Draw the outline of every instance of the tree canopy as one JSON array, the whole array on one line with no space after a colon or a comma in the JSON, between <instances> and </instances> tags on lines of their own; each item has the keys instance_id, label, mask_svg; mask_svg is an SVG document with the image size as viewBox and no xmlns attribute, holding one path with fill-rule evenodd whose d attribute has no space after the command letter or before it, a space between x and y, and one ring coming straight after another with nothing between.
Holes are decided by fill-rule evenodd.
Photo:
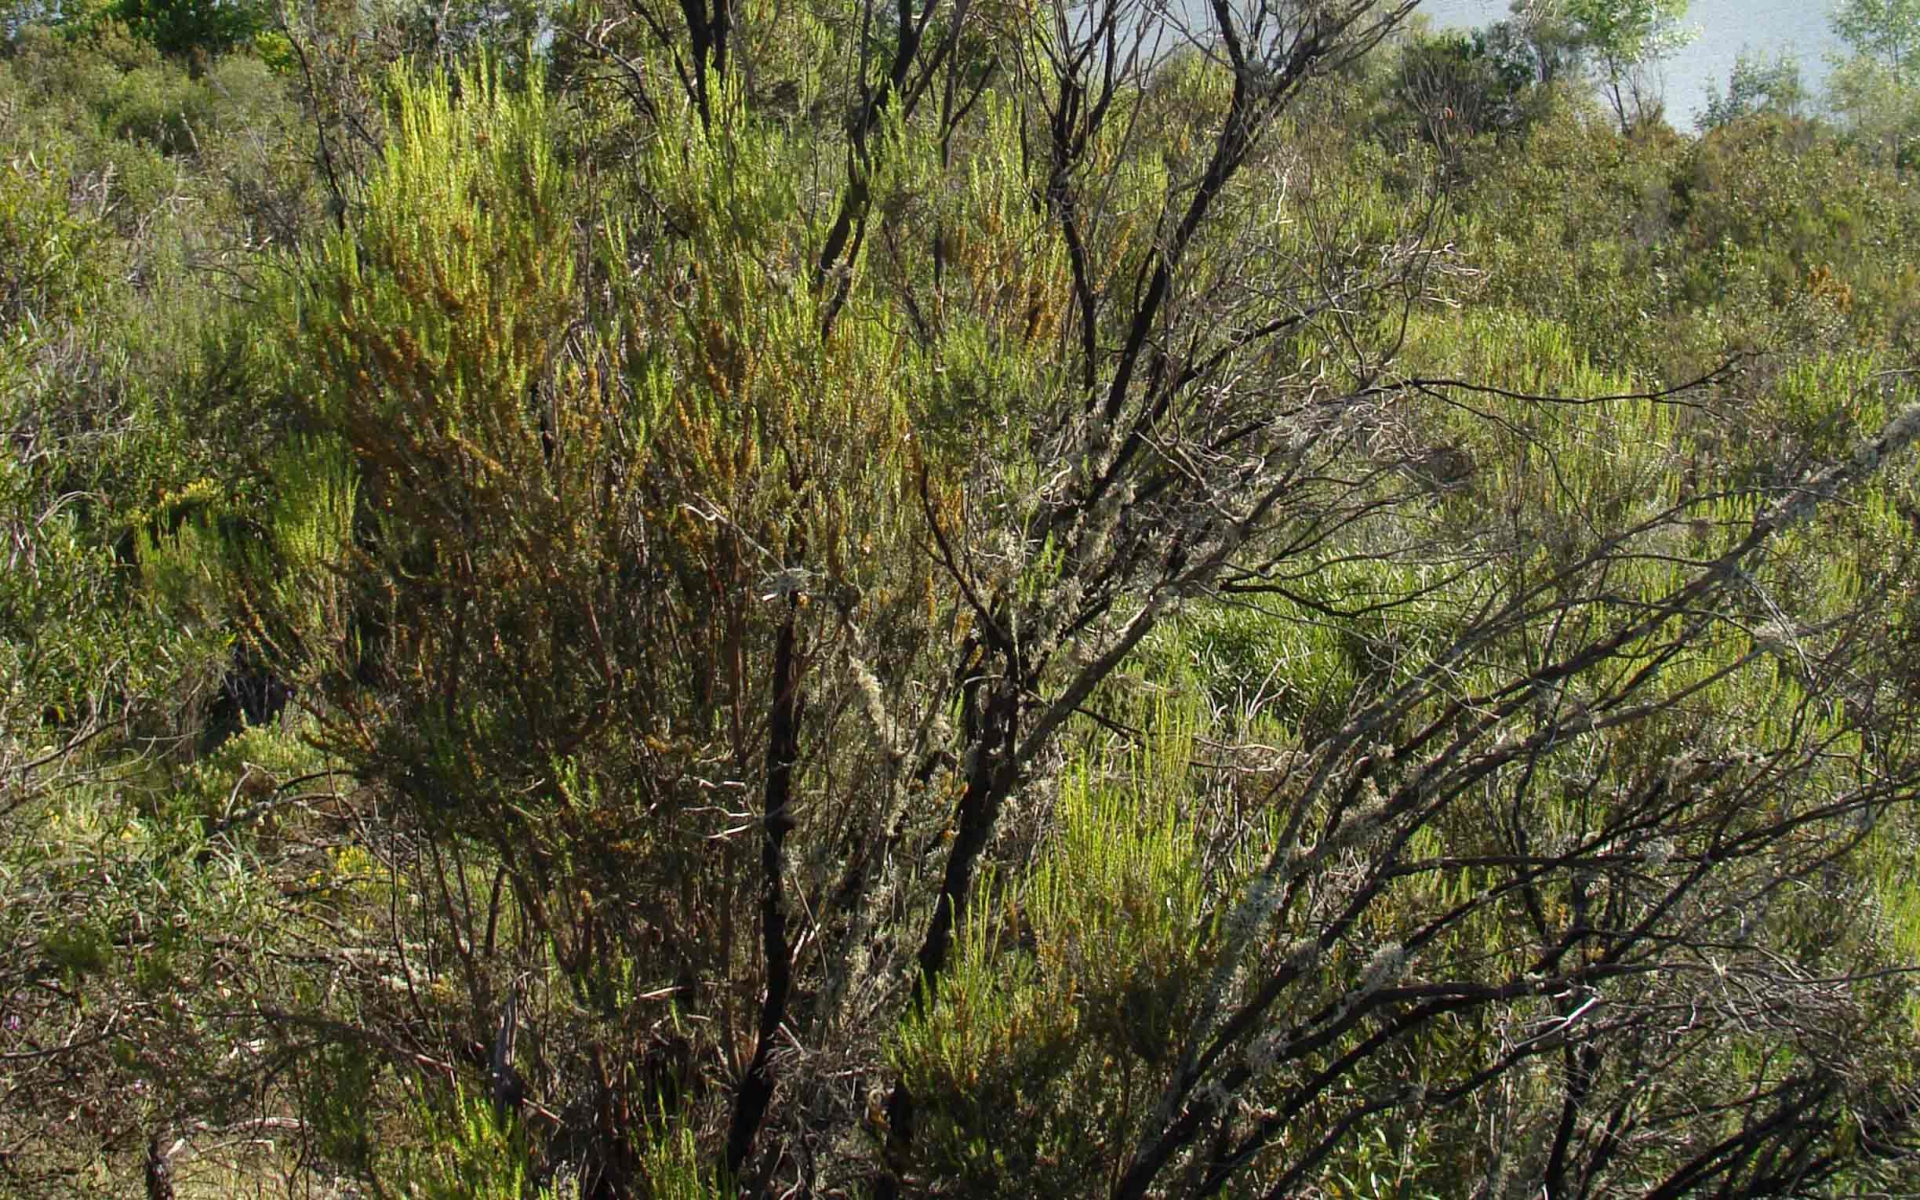
<instances>
[{"instance_id":1,"label":"tree canopy","mask_svg":"<svg viewBox=\"0 0 1920 1200\"><path fill-rule=\"evenodd\" d=\"M1835 31L1859 53L1879 58L1898 75L1912 83L1916 54L1920 49L1920 4L1912 0L1842 0L1834 8L1831 19Z\"/></svg>"}]
</instances>

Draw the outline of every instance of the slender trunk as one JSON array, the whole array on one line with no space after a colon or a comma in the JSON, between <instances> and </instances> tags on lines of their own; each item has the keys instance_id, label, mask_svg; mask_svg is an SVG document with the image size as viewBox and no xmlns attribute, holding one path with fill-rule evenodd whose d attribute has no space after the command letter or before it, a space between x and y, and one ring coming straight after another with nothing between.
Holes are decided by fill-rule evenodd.
<instances>
[{"instance_id":1,"label":"slender trunk","mask_svg":"<svg viewBox=\"0 0 1920 1200\"><path fill-rule=\"evenodd\" d=\"M761 923L766 987L758 1023L756 1047L737 1094L727 1145L726 1170L729 1177L738 1177L768 1108L776 1080L769 1056L785 1016L792 985L792 951L788 938L784 907L784 840L794 824L789 809L803 703L797 647L797 597L788 596L786 614L777 637L772 675L768 757L763 814Z\"/></svg>"}]
</instances>

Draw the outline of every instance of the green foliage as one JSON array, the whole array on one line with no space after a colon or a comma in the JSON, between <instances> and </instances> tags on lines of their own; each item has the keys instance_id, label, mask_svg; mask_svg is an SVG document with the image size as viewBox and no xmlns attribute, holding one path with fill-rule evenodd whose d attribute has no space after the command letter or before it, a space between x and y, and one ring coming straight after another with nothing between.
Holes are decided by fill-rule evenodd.
<instances>
[{"instance_id":1,"label":"green foliage","mask_svg":"<svg viewBox=\"0 0 1920 1200\"><path fill-rule=\"evenodd\" d=\"M1797 62L1783 54L1765 62L1743 54L1737 58L1724 96L1710 84L1705 111L1696 114L1696 124L1705 132L1758 113L1797 117L1807 102L1808 93Z\"/></svg>"},{"instance_id":2,"label":"green foliage","mask_svg":"<svg viewBox=\"0 0 1920 1200\"><path fill-rule=\"evenodd\" d=\"M1698 34L1683 24L1689 0L1552 0L1538 5L1518 0L1511 7L1543 62L1566 58L1598 67L1601 89L1623 134L1660 112L1658 95L1648 91L1644 69L1678 51Z\"/></svg>"},{"instance_id":3,"label":"green foliage","mask_svg":"<svg viewBox=\"0 0 1920 1200\"><path fill-rule=\"evenodd\" d=\"M103 232L98 222L71 210L67 201L64 170L55 164L43 165L30 159L12 161L0 174L0 322L8 328L4 364L9 376L24 369L34 352L34 341L50 323L75 320L85 316L83 305L104 285ZM0 376L0 382L17 385L17 377Z\"/></svg>"},{"instance_id":4,"label":"green foliage","mask_svg":"<svg viewBox=\"0 0 1920 1200\"><path fill-rule=\"evenodd\" d=\"M1679 4L1541 5L1477 39L1346 40L1262 63L1259 39L1129 57L1128 18L1000 4L864 23L853 10L760 3L557 14L559 36L529 55L525 6L296 7L263 39L230 7L10 26L0 128L0 518L13 569L0 581L0 1053L12 1055L0 1136L43 1193L83 1173L134 1190L151 1141L190 1187L436 1196L829 1194L1809 1194L1912 1190L1916 818L1920 496L1903 465L1920 286L1897 248L1920 241L1920 205L1875 138L1898 127L1898 79L1870 62L1844 129L1797 115L1787 79L1744 63L1697 140L1628 116L1632 66L1671 47ZM1606 69L1615 117L1560 84L1578 52Z\"/></svg>"},{"instance_id":5,"label":"green foliage","mask_svg":"<svg viewBox=\"0 0 1920 1200\"><path fill-rule=\"evenodd\" d=\"M217 66L202 87L111 23L86 23L70 8L65 28L19 27L0 68L0 306L0 522L9 556L0 580L0 989L9 1066L0 1135L13 1147L7 1187L21 1196L64 1194L81 1178L112 1194L138 1189L139 1159L114 1148L145 1146L150 1129L186 1109L213 1123L237 1122L247 1089L236 1080L257 1070L262 1047L228 1019L254 934L266 921L262 892L279 897L269 873L251 874L252 848L209 848L201 821L253 808L261 779L209 766L178 796L174 773L202 739L202 720L219 705L232 637L210 594L221 551L179 570L201 581L198 612L156 589L139 560L143 544L233 519L244 484L210 475L212 431L181 421L179 409L219 372L201 359L198 320L214 307L208 276L181 266L227 240L225 191L216 180L192 178L181 165L238 124L218 88L243 81L246 72ZM296 745L258 735L242 751L273 763L311 762ZM267 138L276 94L240 118L264 123L246 136Z\"/></svg>"},{"instance_id":6,"label":"green foliage","mask_svg":"<svg viewBox=\"0 0 1920 1200\"><path fill-rule=\"evenodd\" d=\"M1401 49L1392 84L1395 104L1425 123L1424 132L1433 137L1464 138L1519 128L1527 117L1526 92L1536 81L1532 65L1508 53L1483 30L1470 36L1458 33L1410 39Z\"/></svg>"},{"instance_id":7,"label":"green foliage","mask_svg":"<svg viewBox=\"0 0 1920 1200\"><path fill-rule=\"evenodd\" d=\"M1912 0L1846 0L1836 5L1830 19L1836 33L1855 50L1852 58L1836 63L1828 84L1829 102L1869 154L1882 162L1910 170L1920 159L1920 119L1916 119L1916 95L1920 95L1920 7Z\"/></svg>"},{"instance_id":8,"label":"green foliage","mask_svg":"<svg viewBox=\"0 0 1920 1200\"><path fill-rule=\"evenodd\" d=\"M114 250L100 224L70 212L63 175L18 162L0 173L0 205L12 219L0 235L8 324L0 350L0 425L7 427L13 444L0 472L0 521L10 533L17 565L0 586L0 656L8 683L0 723L12 728L38 705L77 725L127 708L165 666L165 636L129 593L127 573L115 549L131 513L126 491L170 469L163 440L154 436L146 405L116 393L117 357L80 327L113 304L106 280Z\"/></svg>"},{"instance_id":9,"label":"green foliage","mask_svg":"<svg viewBox=\"0 0 1920 1200\"><path fill-rule=\"evenodd\" d=\"M394 77L394 135L363 194L361 217L319 249L274 316L281 386L320 441L286 444L272 469L271 550L240 590L278 667L328 699L322 740L438 836L507 857L498 877L440 874L469 930L432 933L500 944L513 957L475 967L463 998L475 1004L510 961L563 979L562 1020L631 1030L617 1038L675 1039L656 1027L674 979L692 968L724 976L738 948L697 925L707 887L734 887L735 859L701 851L731 823L685 776L757 755L739 709L765 686L757 677L781 602L791 598L811 642L850 620L865 628L927 605L923 568L895 550L910 514L901 339L866 322L823 344L794 226L801 140L748 122L737 94L717 93L715 111L740 131L712 137L693 116L640 155L640 182L671 237L637 220L585 224L558 150L562 119L538 88L518 92L486 66L455 79ZM638 1138L621 1123L584 1154L606 1171L640 1171ZM665 1083L626 1075L601 1104L651 1108ZM580 1078L598 1051L575 1045L549 1061L567 1080Z\"/></svg>"},{"instance_id":10,"label":"green foliage","mask_svg":"<svg viewBox=\"0 0 1920 1200\"><path fill-rule=\"evenodd\" d=\"M1179 1037L1219 945L1216 902L1238 882L1234 861L1204 865L1205 845L1187 813L1193 800L1186 775L1196 717L1189 708L1155 705L1144 748L1134 753L1095 750L1064 772L1056 813L1057 827L1028 873L993 884L936 1002L901 1026L893 1058L922 1113L920 1170L962 1195L1082 1194L1108 1169L1107 1148L1128 1138L1154 1099L1153 1081Z\"/></svg>"},{"instance_id":11,"label":"green foliage","mask_svg":"<svg viewBox=\"0 0 1920 1200\"><path fill-rule=\"evenodd\" d=\"M1834 7L1830 20L1835 32L1859 54L1879 59L1902 81L1912 84L1920 47L1920 5L1913 0L1841 0Z\"/></svg>"},{"instance_id":12,"label":"green foliage","mask_svg":"<svg viewBox=\"0 0 1920 1200\"><path fill-rule=\"evenodd\" d=\"M426 1200L554 1200L551 1189L533 1187L529 1180L526 1133L516 1122L502 1126L488 1100L457 1088L447 1111L425 1108L415 1120L426 1149L407 1155L394 1174L398 1195Z\"/></svg>"},{"instance_id":13,"label":"green foliage","mask_svg":"<svg viewBox=\"0 0 1920 1200\"><path fill-rule=\"evenodd\" d=\"M106 0L51 2L47 0L8 0L0 9L0 32L10 44L27 29L51 26L72 33L79 33L94 27L102 18L108 6Z\"/></svg>"},{"instance_id":14,"label":"green foliage","mask_svg":"<svg viewBox=\"0 0 1920 1200\"><path fill-rule=\"evenodd\" d=\"M715 1173L706 1161L692 1127L683 1114L663 1114L648 1125L640 1155L640 1172L645 1181L646 1194L654 1200L722 1200L738 1194L737 1189Z\"/></svg>"},{"instance_id":15,"label":"green foliage","mask_svg":"<svg viewBox=\"0 0 1920 1200\"><path fill-rule=\"evenodd\" d=\"M337 1042L322 1043L302 1060L300 1110L310 1123L314 1150L327 1161L363 1173L370 1172L376 1153L376 1111L372 1103L380 1063L358 1047ZM497 1184L493 1174L501 1165L500 1140L488 1125L476 1125L470 1102L456 1096L460 1107L448 1117L429 1111L422 1122L436 1152L411 1166L435 1197L447 1196L448 1172L464 1168L476 1172L470 1181L479 1189Z\"/></svg>"},{"instance_id":16,"label":"green foliage","mask_svg":"<svg viewBox=\"0 0 1920 1200\"><path fill-rule=\"evenodd\" d=\"M1693 39L1696 33L1681 26L1689 0L1561 0L1556 10L1579 28L1584 44L1612 70L1628 65L1667 57Z\"/></svg>"},{"instance_id":17,"label":"green foliage","mask_svg":"<svg viewBox=\"0 0 1920 1200\"><path fill-rule=\"evenodd\" d=\"M152 44L166 55L181 57L221 54L249 41L269 24L271 17L267 9L249 0L116 0L106 11L112 18L125 23L135 36Z\"/></svg>"},{"instance_id":18,"label":"green foliage","mask_svg":"<svg viewBox=\"0 0 1920 1200\"><path fill-rule=\"evenodd\" d=\"M1843 119L1848 130L1868 154L1881 163L1910 171L1920 159L1920 123L1914 118L1920 87L1887 65L1862 55L1836 66L1828 82L1829 104Z\"/></svg>"}]
</instances>

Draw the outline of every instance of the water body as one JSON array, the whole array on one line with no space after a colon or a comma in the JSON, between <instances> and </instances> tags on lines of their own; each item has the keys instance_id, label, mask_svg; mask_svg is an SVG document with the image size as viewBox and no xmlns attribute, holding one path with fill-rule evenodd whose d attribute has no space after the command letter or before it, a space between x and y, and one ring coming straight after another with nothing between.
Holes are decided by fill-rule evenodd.
<instances>
[{"instance_id":1,"label":"water body","mask_svg":"<svg viewBox=\"0 0 1920 1200\"><path fill-rule=\"evenodd\" d=\"M1699 32L1694 42L1656 67L1657 77L1664 81L1668 121L1681 131L1691 129L1695 114L1705 108L1710 85L1724 93L1736 59L1743 52L1768 61L1781 52L1801 63L1802 77L1812 94L1818 97L1827 73L1827 57L1845 50L1828 25L1830 6L1825 0L1693 0L1685 22ZM1508 0L1425 0L1418 9L1441 28L1479 28L1505 18L1509 10Z\"/></svg>"}]
</instances>

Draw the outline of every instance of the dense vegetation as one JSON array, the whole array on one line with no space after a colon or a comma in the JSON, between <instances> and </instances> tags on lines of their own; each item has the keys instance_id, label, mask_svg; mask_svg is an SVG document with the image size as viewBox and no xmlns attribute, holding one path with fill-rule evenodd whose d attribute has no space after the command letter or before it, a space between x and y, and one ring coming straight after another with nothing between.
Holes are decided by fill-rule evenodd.
<instances>
[{"instance_id":1,"label":"dense vegetation","mask_svg":"<svg viewBox=\"0 0 1920 1200\"><path fill-rule=\"evenodd\" d=\"M1856 49L1821 107L1784 64L1743 63L1691 135L1675 132L1634 71L1676 36L1669 0L1566 0L1469 36L1431 34L1403 2L1226 0L1206 6L970 0L613 0L612 6L120 3L0 9L0 1167L0 1195L579 1197L1010 1195L1610 1196L1915 1194L1920 1182L1920 499L1909 445L1920 433L1920 80L1910 0L1848 0L1835 23Z\"/></svg>"}]
</instances>

